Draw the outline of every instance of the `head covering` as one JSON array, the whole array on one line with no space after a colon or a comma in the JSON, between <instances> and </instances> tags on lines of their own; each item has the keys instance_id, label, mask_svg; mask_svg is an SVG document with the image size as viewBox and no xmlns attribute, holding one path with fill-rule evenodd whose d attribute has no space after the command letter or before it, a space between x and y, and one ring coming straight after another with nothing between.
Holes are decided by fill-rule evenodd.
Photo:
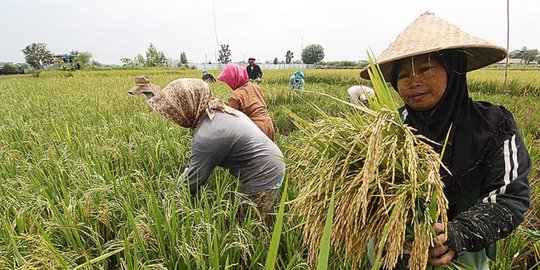
<instances>
[{"instance_id":1,"label":"head covering","mask_svg":"<svg viewBox=\"0 0 540 270\"><path fill-rule=\"evenodd\" d=\"M460 49L466 52L467 58L467 65L464 71L469 71L481 68L496 62L504 58L507 53L506 49L464 32L455 26L431 13L426 12L409 25L386 50L381 53L377 60L385 79L390 81L390 75L392 64L397 60L404 58L447 49ZM368 70L368 66L361 71L360 76L365 79L369 79Z\"/></svg>"},{"instance_id":2,"label":"head covering","mask_svg":"<svg viewBox=\"0 0 540 270\"><path fill-rule=\"evenodd\" d=\"M441 175L446 186L445 190L450 203L455 202L463 195L467 193L467 185L479 179L470 179L469 173L480 165L491 147L498 147L502 141L515 132L511 114L503 108L486 102L476 102L471 100L468 95L466 76L468 54L461 50L454 49L435 53L447 70L447 87L441 99L433 109L424 112L416 111L405 104L407 114L405 123L415 128L419 134L423 135L435 142L432 146L440 154L448 131L452 125L450 136L443 157L443 163L450 171L452 175L448 175L445 170L441 170ZM392 84L397 90L397 67L392 74ZM393 66L398 66L400 62L396 62Z\"/></svg>"},{"instance_id":3,"label":"head covering","mask_svg":"<svg viewBox=\"0 0 540 270\"><path fill-rule=\"evenodd\" d=\"M181 126L187 128L195 128L203 117L207 116L213 120L215 110L235 115L234 110L226 105L220 100L213 97L211 91L210 86L205 82L199 79L191 79L186 78L182 79L178 79L170 83L155 96L146 101L154 111Z\"/></svg>"},{"instance_id":4,"label":"head covering","mask_svg":"<svg viewBox=\"0 0 540 270\"><path fill-rule=\"evenodd\" d=\"M252 61L251 60L255 61L256 59L253 57L249 57L248 61Z\"/></svg>"},{"instance_id":5,"label":"head covering","mask_svg":"<svg viewBox=\"0 0 540 270\"><path fill-rule=\"evenodd\" d=\"M304 79L304 74L301 70L297 70L294 74L294 78L297 80L302 79Z\"/></svg>"},{"instance_id":6,"label":"head covering","mask_svg":"<svg viewBox=\"0 0 540 270\"><path fill-rule=\"evenodd\" d=\"M239 87L245 83L249 81L248 73L245 67L235 64L230 63L226 65L224 69L218 77L217 79L227 84L231 89L235 90Z\"/></svg>"},{"instance_id":7,"label":"head covering","mask_svg":"<svg viewBox=\"0 0 540 270\"><path fill-rule=\"evenodd\" d=\"M139 75L135 77L135 83L136 85L129 90L128 89L128 93L133 95L137 95L145 93L151 93L155 95L159 92L160 88L160 87L154 84L150 83L150 80L148 76L144 75Z\"/></svg>"}]
</instances>

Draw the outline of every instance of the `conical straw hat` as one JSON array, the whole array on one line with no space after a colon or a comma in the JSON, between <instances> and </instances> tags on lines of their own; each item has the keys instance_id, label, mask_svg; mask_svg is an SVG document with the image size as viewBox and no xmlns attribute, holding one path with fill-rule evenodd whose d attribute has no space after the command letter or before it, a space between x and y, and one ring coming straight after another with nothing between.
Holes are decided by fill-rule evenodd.
<instances>
[{"instance_id":1,"label":"conical straw hat","mask_svg":"<svg viewBox=\"0 0 540 270\"><path fill-rule=\"evenodd\" d=\"M160 89L157 85L150 83L150 80L148 76L144 75L140 75L136 76L135 81L136 85L127 92L133 95L138 95L144 93L153 93L154 95L158 93Z\"/></svg>"},{"instance_id":2,"label":"conical straw hat","mask_svg":"<svg viewBox=\"0 0 540 270\"><path fill-rule=\"evenodd\" d=\"M391 81L391 71L393 63L397 60L427 53L450 49L462 49L468 54L468 64L467 71L478 69L504 59L507 53L506 49L464 32L452 24L436 16L432 13L426 12L409 25L386 50L381 53L377 60L386 81ZM369 66L360 72L360 76L365 79L369 79L368 71Z\"/></svg>"}]
</instances>

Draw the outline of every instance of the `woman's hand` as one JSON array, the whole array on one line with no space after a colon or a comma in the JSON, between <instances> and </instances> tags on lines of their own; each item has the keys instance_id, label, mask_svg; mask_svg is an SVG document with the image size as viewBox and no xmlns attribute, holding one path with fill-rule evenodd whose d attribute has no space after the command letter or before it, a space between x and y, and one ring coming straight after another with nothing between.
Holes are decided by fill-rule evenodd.
<instances>
[{"instance_id":1,"label":"woman's hand","mask_svg":"<svg viewBox=\"0 0 540 270\"><path fill-rule=\"evenodd\" d=\"M448 246L444 245L447 240L447 235L444 229L444 225L440 223L436 223L432 226L434 230L438 237L433 238L433 244L434 246L429 249L429 255L428 264L435 266L440 266L444 265L448 263L453 259L456 254L454 250L449 249Z\"/></svg>"}]
</instances>

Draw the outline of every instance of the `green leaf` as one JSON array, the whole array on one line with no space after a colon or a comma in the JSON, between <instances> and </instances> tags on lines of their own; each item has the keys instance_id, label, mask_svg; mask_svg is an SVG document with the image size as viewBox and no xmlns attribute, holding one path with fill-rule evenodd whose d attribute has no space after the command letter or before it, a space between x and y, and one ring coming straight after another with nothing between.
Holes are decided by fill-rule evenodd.
<instances>
[{"instance_id":1,"label":"green leaf","mask_svg":"<svg viewBox=\"0 0 540 270\"><path fill-rule=\"evenodd\" d=\"M318 254L317 270L325 270L328 268L328 264L331 247L331 242L332 228L334 212L335 192L335 185L334 185L331 196L330 203L327 215L324 229L323 234L321 241L319 255Z\"/></svg>"},{"instance_id":2,"label":"green leaf","mask_svg":"<svg viewBox=\"0 0 540 270\"><path fill-rule=\"evenodd\" d=\"M275 263L277 258L277 254L280 240L283 224L285 204L287 197L288 179L286 179L284 186L279 209L276 221L274 225L270 246L265 265L265 269L275 269Z\"/></svg>"}]
</instances>

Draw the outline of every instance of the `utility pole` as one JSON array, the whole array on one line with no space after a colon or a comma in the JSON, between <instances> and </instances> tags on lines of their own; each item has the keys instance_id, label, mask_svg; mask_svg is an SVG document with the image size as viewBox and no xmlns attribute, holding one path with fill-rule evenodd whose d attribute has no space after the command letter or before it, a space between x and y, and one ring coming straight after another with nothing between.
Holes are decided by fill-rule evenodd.
<instances>
[{"instance_id":1,"label":"utility pole","mask_svg":"<svg viewBox=\"0 0 540 270\"><path fill-rule=\"evenodd\" d=\"M300 55L299 53L300 57L300 61L302 59L303 45L303 35L301 38L301 44Z\"/></svg>"},{"instance_id":2,"label":"utility pole","mask_svg":"<svg viewBox=\"0 0 540 270\"><path fill-rule=\"evenodd\" d=\"M507 22L507 45L506 43L507 54L505 62L504 85L503 83L505 90L508 90L507 87L508 66L509 58L509 54L508 56L509 50L509 33L510 29L509 14L509 0L507 0L507 18L506 16Z\"/></svg>"}]
</instances>

